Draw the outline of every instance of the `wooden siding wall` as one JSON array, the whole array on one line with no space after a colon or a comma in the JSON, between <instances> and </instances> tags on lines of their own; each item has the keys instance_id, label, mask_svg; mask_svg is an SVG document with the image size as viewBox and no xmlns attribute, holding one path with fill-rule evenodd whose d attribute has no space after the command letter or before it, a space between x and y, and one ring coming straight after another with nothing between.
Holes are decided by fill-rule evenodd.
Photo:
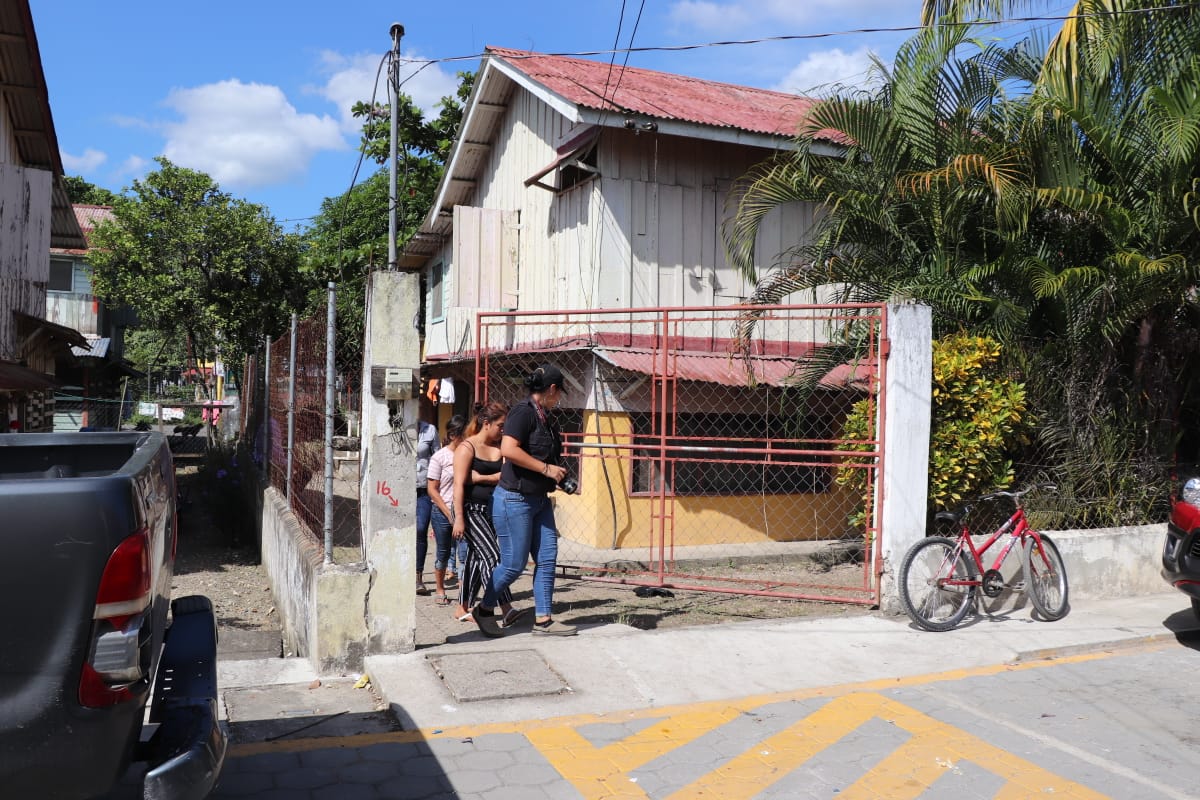
<instances>
[{"instance_id":1,"label":"wooden siding wall","mask_svg":"<svg viewBox=\"0 0 1200 800\"><path fill-rule=\"evenodd\" d=\"M44 316L48 321L72 328L83 334L101 335L101 316L102 310L96 298L91 292L91 282L90 269L84 262L76 260L68 256L57 255L52 260L60 262L66 261L72 265L72 291L48 291Z\"/></svg>"},{"instance_id":2,"label":"wooden siding wall","mask_svg":"<svg viewBox=\"0 0 1200 800\"><path fill-rule=\"evenodd\" d=\"M17 152L14 135L5 94L0 91L0 164L12 163L17 160Z\"/></svg>"},{"instance_id":3,"label":"wooden siding wall","mask_svg":"<svg viewBox=\"0 0 1200 800\"><path fill-rule=\"evenodd\" d=\"M479 179L473 206L517 211L520 225L518 275L520 310L593 309L669 306L716 306L740 303L754 288L726 260L721 233L728 194L733 182L772 153L760 148L612 128L602 131L598 161L601 177L556 194L538 187L525 187L525 180L556 158L555 147L581 130L527 91L515 91ZM771 266L782 251L800 242L813 223L814 206L796 203L775 212L765 220L758 239L759 271ZM427 354L453 354L473 349L473 319L479 308L451 303L443 323L427 322ZM457 268L451 260L446 297L454 299ZM449 244L430 264L454 257ZM538 338L552 333L541 327ZM553 171L542 180L556 180Z\"/></svg>"},{"instance_id":4,"label":"wooden siding wall","mask_svg":"<svg viewBox=\"0 0 1200 800\"><path fill-rule=\"evenodd\" d=\"M20 357L14 321L11 311L17 310L41 318L46 310L46 285L49 275L49 253L51 226L51 172L0 163L0 358L15 360Z\"/></svg>"}]
</instances>

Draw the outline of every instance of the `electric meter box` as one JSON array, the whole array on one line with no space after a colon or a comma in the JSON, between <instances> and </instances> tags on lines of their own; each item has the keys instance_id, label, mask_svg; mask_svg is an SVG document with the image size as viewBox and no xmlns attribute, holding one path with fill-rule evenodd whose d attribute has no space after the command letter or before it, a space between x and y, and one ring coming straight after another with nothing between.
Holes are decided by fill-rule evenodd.
<instances>
[{"instance_id":1,"label":"electric meter box","mask_svg":"<svg viewBox=\"0 0 1200 800\"><path fill-rule=\"evenodd\" d=\"M410 368L398 367L371 366L371 393L373 397L386 400L407 400L416 397L416 387L414 383L414 370Z\"/></svg>"}]
</instances>

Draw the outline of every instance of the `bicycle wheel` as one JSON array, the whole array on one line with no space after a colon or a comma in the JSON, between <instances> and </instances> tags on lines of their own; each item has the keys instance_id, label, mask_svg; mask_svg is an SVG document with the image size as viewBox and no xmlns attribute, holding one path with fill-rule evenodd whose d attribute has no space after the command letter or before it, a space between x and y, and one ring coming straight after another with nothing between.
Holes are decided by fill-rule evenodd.
<instances>
[{"instance_id":1,"label":"bicycle wheel","mask_svg":"<svg viewBox=\"0 0 1200 800\"><path fill-rule=\"evenodd\" d=\"M1056 546L1047 536L1041 535L1041 550L1037 549L1037 540L1030 535L1023 549L1022 558L1026 590L1034 607L1044 619L1051 621L1061 619L1068 611L1068 584L1064 564Z\"/></svg>"},{"instance_id":2,"label":"bicycle wheel","mask_svg":"<svg viewBox=\"0 0 1200 800\"><path fill-rule=\"evenodd\" d=\"M955 540L942 537L927 537L914 544L905 555L899 571L899 594L906 611L915 624L928 631L947 631L959 624L973 604L978 584L945 586L945 580L977 581L975 565L960 551L956 557L957 544Z\"/></svg>"}]
</instances>

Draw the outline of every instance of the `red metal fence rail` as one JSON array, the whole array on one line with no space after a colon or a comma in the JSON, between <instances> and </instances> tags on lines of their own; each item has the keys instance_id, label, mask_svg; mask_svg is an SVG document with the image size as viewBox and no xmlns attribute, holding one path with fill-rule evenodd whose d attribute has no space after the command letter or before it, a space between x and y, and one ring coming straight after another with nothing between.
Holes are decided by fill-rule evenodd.
<instances>
[{"instance_id":1,"label":"red metal fence rail","mask_svg":"<svg viewBox=\"0 0 1200 800\"><path fill-rule=\"evenodd\" d=\"M886 318L883 305L857 305L642 309L609 312L483 313L477 321L476 398L511 403L522 400L521 378L543 361L555 362L567 376L567 396L557 413L567 444L567 463L582 487L578 495L555 494L560 567L597 580L698 590L876 604L879 525L873 498L884 450L884 432L877 429L875 410L882 401ZM855 409L863 424L848 428L845 421Z\"/></svg>"}]
</instances>

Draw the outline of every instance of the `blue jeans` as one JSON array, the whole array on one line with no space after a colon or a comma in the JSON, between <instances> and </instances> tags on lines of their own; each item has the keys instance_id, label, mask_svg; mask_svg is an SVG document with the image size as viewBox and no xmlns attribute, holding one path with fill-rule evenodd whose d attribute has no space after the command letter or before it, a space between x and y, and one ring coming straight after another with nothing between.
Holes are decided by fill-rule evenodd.
<instances>
[{"instance_id":1,"label":"blue jeans","mask_svg":"<svg viewBox=\"0 0 1200 800\"><path fill-rule=\"evenodd\" d=\"M552 504L545 495L525 495L498 487L494 490L492 512L501 557L484 592L483 606L494 609L498 592L509 587L523 572L531 555L536 563L532 582L537 617L549 617L551 613L559 534L555 523Z\"/></svg>"},{"instance_id":2,"label":"blue jeans","mask_svg":"<svg viewBox=\"0 0 1200 800\"><path fill-rule=\"evenodd\" d=\"M418 489L416 499L416 539L417 549L416 572L419 579L423 571L428 549L428 534L433 506L426 489Z\"/></svg>"},{"instance_id":3,"label":"blue jeans","mask_svg":"<svg viewBox=\"0 0 1200 800\"><path fill-rule=\"evenodd\" d=\"M431 519L433 528L436 548L434 569L439 570L446 569L450 560L453 541L452 530L452 524L437 506L433 506Z\"/></svg>"}]
</instances>

